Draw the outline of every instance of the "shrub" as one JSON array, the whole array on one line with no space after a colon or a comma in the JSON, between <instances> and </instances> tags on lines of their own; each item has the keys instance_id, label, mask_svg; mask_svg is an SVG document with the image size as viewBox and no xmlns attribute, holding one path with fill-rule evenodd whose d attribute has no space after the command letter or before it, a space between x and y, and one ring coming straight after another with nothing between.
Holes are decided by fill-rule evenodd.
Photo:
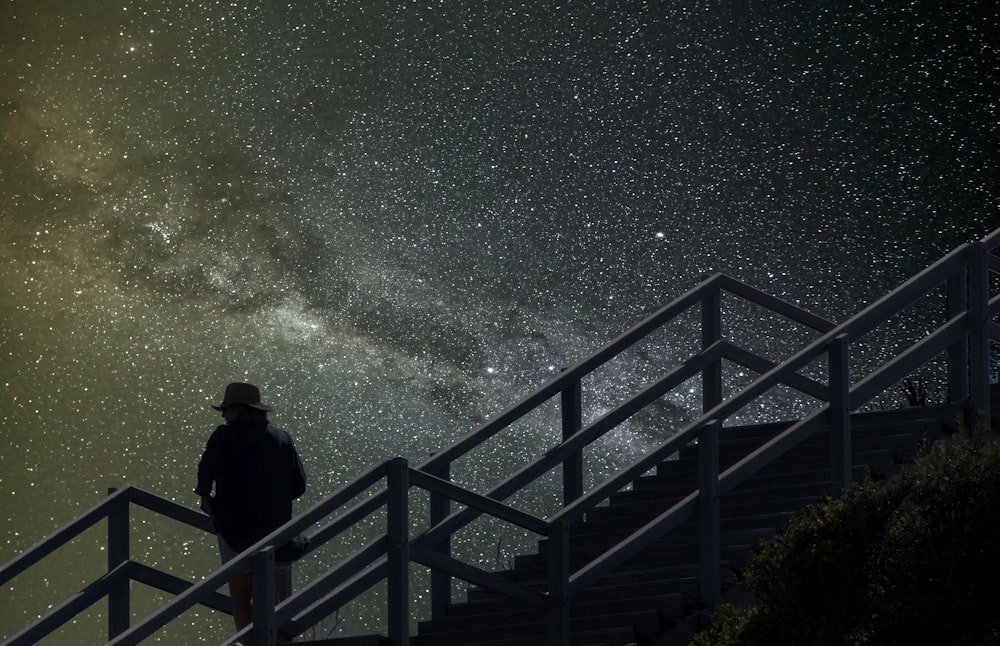
<instances>
[{"instance_id":1,"label":"shrub","mask_svg":"<svg viewBox=\"0 0 1000 646\"><path fill-rule=\"evenodd\" d=\"M884 536L872 558L872 580L881 591L878 606L878 621L873 624L871 632L885 643L981 644L1000 627L995 618L1000 584L1000 475L1000 443L984 445L980 433L969 437L961 435L935 443L928 452L899 474L899 488L907 494L886 526Z\"/></svg>"},{"instance_id":2,"label":"shrub","mask_svg":"<svg viewBox=\"0 0 1000 646\"><path fill-rule=\"evenodd\" d=\"M847 489L842 496L808 508L794 517L787 531L764 545L751 561L747 582L757 598L757 607L741 609L723 606L714 625L691 642L699 646L760 646L777 643L820 646L849 646L930 643L955 646L1000 644L1000 620L995 618L1000 585L1000 442L984 446L981 435L960 433L931 445L913 462L885 482L870 478Z\"/></svg>"}]
</instances>

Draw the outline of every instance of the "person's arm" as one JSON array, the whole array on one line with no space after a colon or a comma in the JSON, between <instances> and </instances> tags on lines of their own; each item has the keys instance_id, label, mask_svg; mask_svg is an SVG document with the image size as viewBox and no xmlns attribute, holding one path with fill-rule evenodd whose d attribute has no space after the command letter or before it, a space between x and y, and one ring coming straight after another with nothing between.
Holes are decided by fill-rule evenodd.
<instances>
[{"instance_id":1,"label":"person's arm","mask_svg":"<svg viewBox=\"0 0 1000 646\"><path fill-rule=\"evenodd\" d=\"M221 448L219 438L219 432L217 428L208 439L197 469L197 484L194 492L201 497L201 509L210 516L214 516L211 505L211 495L215 478L217 473L217 466Z\"/></svg>"},{"instance_id":2,"label":"person's arm","mask_svg":"<svg viewBox=\"0 0 1000 646\"><path fill-rule=\"evenodd\" d=\"M305 493L306 487L306 476L303 464L293 445L292 452L294 459L294 476L292 492L293 499L299 498Z\"/></svg>"},{"instance_id":3,"label":"person's arm","mask_svg":"<svg viewBox=\"0 0 1000 646\"><path fill-rule=\"evenodd\" d=\"M200 506L201 510L214 520L215 516L212 504L212 497L204 494L201 498Z\"/></svg>"}]
</instances>

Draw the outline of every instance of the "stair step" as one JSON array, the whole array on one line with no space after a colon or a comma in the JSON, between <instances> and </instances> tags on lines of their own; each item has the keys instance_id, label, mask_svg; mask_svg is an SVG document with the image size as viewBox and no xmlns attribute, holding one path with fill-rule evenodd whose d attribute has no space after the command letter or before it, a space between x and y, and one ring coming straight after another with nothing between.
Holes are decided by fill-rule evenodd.
<instances>
[{"instance_id":1,"label":"stair step","mask_svg":"<svg viewBox=\"0 0 1000 646\"><path fill-rule=\"evenodd\" d=\"M813 482L793 483L777 486L756 486L756 478L752 478L722 496L720 501L725 504L741 504L747 501L759 500L765 497L770 498L784 497L791 498L800 497L806 493L820 493L825 496L830 490L829 470L817 471L818 476ZM586 520L596 519L624 508L619 506L649 503L662 503L666 501L677 501L695 490L692 484L653 486L653 483L648 483L640 489L624 490L609 497L609 504L597 507L587 513Z\"/></svg>"},{"instance_id":2,"label":"stair step","mask_svg":"<svg viewBox=\"0 0 1000 646\"><path fill-rule=\"evenodd\" d=\"M896 432L886 435L852 437L852 454L876 449L883 449L897 452L903 457L915 456L919 440L911 433ZM814 457L829 460L829 438L825 435L813 436L793 447L777 459L778 463L805 457ZM728 466L763 445L764 441L756 439L735 439L725 442L720 442L720 462ZM696 465L697 453L697 445L684 447L680 452L679 462L690 460Z\"/></svg>"},{"instance_id":3,"label":"stair step","mask_svg":"<svg viewBox=\"0 0 1000 646\"><path fill-rule=\"evenodd\" d=\"M410 637L410 646L492 646L549 646L545 626L534 628L529 632L509 638L493 639L489 636L481 634L463 635L458 640L452 640L449 635L419 635ZM586 631L572 632L570 638L570 646L625 646L636 643L635 631L630 628L620 627Z\"/></svg>"},{"instance_id":4,"label":"stair step","mask_svg":"<svg viewBox=\"0 0 1000 646\"><path fill-rule=\"evenodd\" d=\"M654 611L671 616L683 611L685 600L683 594L657 591L650 595L650 586L654 581L637 583L634 575L630 582L615 586L613 598L609 599L611 586L583 591L571 600L572 611L591 611L595 605L601 608L615 608L617 603L628 607L624 609ZM451 618L472 618L493 615L500 607L505 612L517 613L532 610L524 604L501 595L477 588L473 597L466 601L453 603L446 610L446 617Z\"/></svg>"},{"instance_id":5,"label":"stair step","mask_svg":"<svg viewBox=\"0 0 1000 646\"><path fill-rule=\"evenodd\" d=\"M855 447L864 447L884 443L887 437L895 437L906 442L917 442L923 436L934 438L941 436L941 419L926 417L916 417L888 423L884 421L869 421L855 422L852 428L852 442ZM747 427L725 427L720 433L720 456L730 456L736 452L741 457L774 437L789 426L788 422ZM818 450L825 450L828 445L828 433L824 431L817 431L789 450L788 452ZM661 468L670 471L675 470L679 464L696 455L697 447L695 442L679 450L679 459L663 462Z\"/></svg>"},{"instance_id":6,"label":"stair step","mask_svg":"<svg viewBox=\"0 0 1000 646\"><path fill-rule=\"evenodd\" d=\"M627 516L619 518L610 518L582 523L571 528L570 537L571 543L596 535L612 535L625 536L640 528L653 518ZM727 515L721 519L722 531L737 531L762 526L785 526L789 512L796 510L771 510L761 513L745 512L738 515ZM699 524L691 520L678 526L672 533L678 536L697 533ZM665 505L661 511L666 511L669 507Z\"/></svg>"},{"instance_id":7,"label":"stair step","mask_svg":"<svg viewBox=\"0 0 1000 646\"><path fill-rule=\"evenodd\" d=\"M682 594L688 591L686 586L688 582L694 580L697 569L686 560L664 566L644 568L639 570L623 569L610 573L573 597L573 602L578 603L600 602L612 597L637 598L652 591L658 594ZM510 571L506 573L525 587L536 590L544 590L546 583L546 572L538 570L527 570L523 572ZM478 603L492 599L505 598L502 593L474 586L467 589L468 603Z\"/></svg>"},{"instance_id":8,"label":"stair step","mask_svg":"<svg viewBox=\"0 0 1000 646\"><path fill-rule=\"evenodd\" d=\"M720 542L723 549L735 546L758 544L761 539L773 536L777 521L782 521L776 526L783 526L787 521L787 515L779 515L767 518L773 523L762 523L748 527L736 528L722 527L720 533ZM697 523L684 523L666 536L657 539L645 550L668 550L675 553L684 554L697 551L699 543L699 528ZM580 537L571 541L572 549L588 550L594 553L603 553L616 545L629 536L631 531L624 529L617 531L607 531ZM523 559L548 554L548 543L545 538L538 542L538 555L521 555Z\"/></svg>"},{"instance_id":9,"label":"stair step","mask_svg":"<svg viewBox=\"0 0 1000 646\"><path fill-rule=\"evenodd\" d=\"M786 460L778 460L765 466L749 478L745 482L759 482L764 479L775 480L786 479L789 483L798 481L807 482L799 477L803 474L812 475L820 474L820 479L830 479L830 462L828 454L821 457L814 457ZM668 491L672 488L678 493L682 493L686 487L688 493L697 486L697 465L692 462L672 473L660 473L656 476L644 476L633 482L631 491L641 491L649 489L662 489ZM895 470L900 460L909 460L904 456L898 456L890 449L878 449L869 451L855 452L852 456L853 473L864 475L865 467L878 472L885 472ZM721 470L729 468L725 465Z\"/></svg>"},{"instance_id":10,"label":"stair step","mask_svg":"<svg viewBox=\"0 0 1000 646\"><path fill-rule=\"evenodd\" d=\"M803 487L785 488L780 494L763 492L755 498L747 496L723 496L720 500L720 513L722 518L728 518L745 516L750 511L755 510L759 513L779 512L799 509L823 500L828 487L817 487L811 490ZM595 523L609 521L630 522L634 519L644 523L668 509L670 505L654 497L631 498L621 497L611 506L598 508L588 513L582 527Z\"/></svg>"},{"instance_id":11,"label":"stair step","mask_svg":"<svg viewBox=\"0 0 1000 646\"><path fill-rule=\"evenodd\" d=\"M829 447L823 447L814 451L807 452L799 451L784 455L774 460L761 469L759 473L774 473L829 469L830 460ZM852 451L852 464L872 464L890 467L900 460L912 457L916 451L916 443L914 439L911 452L898 452L891 447L872 444L862 450ZM671 470L659 472L652 481L648 476L636 481L634 485L640 488L658 480L662 482L695 482L698 468L697 461L693 458L671 463L678 465ZM721 463L721 470L725 470L737 461L733 460L729 463ZM740 454L741 458L746 454Z\"/></svg>"},{"instance_id":12,"label":"stair step","mask_svg":"<svg viewBox=\"0 0 1000 646\"><path fill-rule=\"evenodd\" d=\"M490 627L515 623L526 623L539 617L539 611L525 606L507 608L502 614L495 612L496 603L481 603L461 604L470 607L459 610L460 606L453 606L444 619L419 622L420 634L428 634L461 627ZM682 609L681 595L675 594L648 595L649 591L645 590L646 596L622 597L618 596L593 599L583 602L577 601L571 604L571 620L581 619L585 617L622 615L642 611L664 616Z\"/></svg>"},{"instance_id":13,"label":"stair step","mask_svg":"<svg viewBox=\"0 0 1000 646\"><path fill-rule=\"evenodd\" d=\"M521 639L526 641L536 638L544 638L547 633L547 618L544 612L536 611L532 613L514 616L504 615L511 622L492 625L481 625L461 623L456 627L448 627L441 625L430 628L422 627L419 637L437 645L463 645L489 643L495 641ZM638 612L620 613L613 615L594 615L575 617L571 619L571 632L580 637L588 635L587 639L592 639L594 633L598 633L610 629L617 635L630 634L633 639L636 634L655 634L659 632L664 622L656 612ZM593 641L585 641L584 643L596 643Z\"/></svg>"},{"instance_id":14,"label":"stair step","mask_svg":"<svg viewBox=\"0 0 1000 646\"><path fill-rule=\"evenodd\" d=\"M293 643L297 646L390 646L391 643L389 639L380 635L366 635L362 636L354 636L303 641L299 638Z\"/></svg>"}]
</instances>

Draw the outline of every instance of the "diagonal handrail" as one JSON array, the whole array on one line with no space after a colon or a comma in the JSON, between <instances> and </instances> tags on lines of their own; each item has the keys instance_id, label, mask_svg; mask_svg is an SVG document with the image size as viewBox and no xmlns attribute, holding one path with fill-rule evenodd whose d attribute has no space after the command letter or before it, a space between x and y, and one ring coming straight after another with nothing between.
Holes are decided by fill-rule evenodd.
<instances>
[{"instance_id":1,"label":"diagonal handrail","mask_svg":"<svg viewBox=\"0 0 1000 646\"><path fill-rule=\"evenodd\" d=\"M897 313L909 307L967 267L975 264L977 256L986 246L992 251L1000 242L999 230L991 237L997 242L962 246L905 282L899 287L827 333L757 379L732 398L709 410L665 443L582 498L567 506L553 517L577 518L665 457L691 441L700 429L724 419L788 376L827 352L835 339L856 340L868 333ZM897 383L926 361L972 332L969 315L961 312L929 335L848 389L848 409L853 410L865 404L891 384ZM693 492L648 524L571 576L571 588L577 591L611 571L619 564L692 516L699 502L699 492ZM826 423L831 405L825 404L715 477L721 494L731 489ZM988 398L971 404L976 408L989 410ZM992 320L998 313L990 299L989 315ZM989 378L985 373L980 375L980 381ZM995 259L988 261L996 267Z\"/></svg>"},{"instance_id":2,"label":"diagonal handrail","mask_svg":"<svg viewBox=\"0 0 1000 646\"><path fill-rule=\"evenodd\" d=\"M118 491L89 509L69 523L38 542L30 548L9 561L0 568L0 586L2 586L54 551L68 543L88 529L105 519L119 500L128 498L129 492L127 488Z\"/></svg>"}]
</instances>

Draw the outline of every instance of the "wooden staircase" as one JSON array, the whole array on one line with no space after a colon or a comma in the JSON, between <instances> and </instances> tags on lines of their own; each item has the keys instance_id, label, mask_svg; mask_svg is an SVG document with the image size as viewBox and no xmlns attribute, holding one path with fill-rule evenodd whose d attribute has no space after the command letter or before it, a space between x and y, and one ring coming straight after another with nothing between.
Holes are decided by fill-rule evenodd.
<instances>
[{"instance_id":1,"label":"wooden staircase","mask_svg":"<svg viewBox=\"0 0 1000 646\"><path fill-rule=\"evenodd\" d=\"M618 570L574 598L571 606L572 644L582 646L667 645L686 644L704 620L696 602L699 548L697 523L686 523L625 563ZM830 495L829 448L826 434L817 432L722 498L721 531L723 568L735 574L745 567L758 544L786 527L791 514ZM629 489L612 496L608 505L591 511L571 532L571 568L576 567L608 549L691 492L697 467L695 446L687 446L675 459L661 463L654 474L638 478ZM409 638L413 646L543 646L546 642L546 615L484 589L470 588L467 601L451 603L443 620L420 622L418 635ZM853 476L859 480L868 471L877 476L891 473L899 464L914 459L921 441L935 439L954 427L961 408L953 406L915 408L855 415L852 419ZM725 468L787 427L786 423L723 429L720 433L720 463ZM541 540L536 554L518 556L505 576L540 590L545 588L547 541Z\"/></svg>"},{"instance_id":2,"label":"wooden staircase","mask_svg":"<svg viewBox=\"0 0 1000 646\"><path fill-rule=\"evenodd\" d=\"M990 410L993 437L1000 437L1000 391L991 386L1000 334L1000 228L979 241L963 244L844 322L834 323L719 272L709 277L458 440L415 466L399 456L378 462L198 582L189 582L131 559L129 544L132 506L143 507L167 519L213 534L216 530L205 515L131 485L111 492L107 498L0 568L1 586L96 524L106 520L108 571L78 594L62 602L4 643L30 646L100 600L107 600L109 645L135 646L199 604L228 613L228 599L216 591L240 569L258 569L261 596L273 595L271 549L306 531L316 551L372 515L385 519L385 533L278 604L259 603L256 624L224 642L272 644L278 630L300 634L379 583L386 585L385 637L377 635L295 642L329 646L443 645L530 646L546 644L668 646L686 644L723 595L743 591L736 577L720 577L720 572L740 573L760 543L786 527L792 514L837 492L838 484L871 473L885 476L917 454L921 440L938 438L959 424L973 427L968 410ZM658 446L600 483L585 484L585 458L607 432L693 379L701 381L701 414ZM534 411L553 405L559 412L562 435L555 443L484 492L467 490L449 479L455 465ZM627 352L645 352L655 333L678 323L688 326L692 316L700 322L700 342L692 353L647 379L645 385L585 424L585 401L603 366ZM488 572L451 555L450 537L484 514L542 536L535 554L520 555L506 572ZM724 334L731 303L745 303L803 328L812 340L776 364ZM852 369L861 338L915 307L944 313L944 321L896 354L856 375ZM931 362L941 362L949 394L960 403L848 415L915 376ZM791 388L817 407L795 422L717 429L777 387ZM543 519L514 508L505 501L548 474L562 476L562 506ZM431 569L430 620L421 622L414 637L409 584L412 566ZM169 601L144 618L133 622L129 588L136 581L171 594ZM738 391L724 396L725 370L734 365L758 375ZM475 582L462 603L450 598L455 581ZM428 512L410 508L410 491L428 496ZM801 372L811 364L828 368L826 378ZM836 443L822 427L835 427Z\"/></svg>"}]
</instances>

